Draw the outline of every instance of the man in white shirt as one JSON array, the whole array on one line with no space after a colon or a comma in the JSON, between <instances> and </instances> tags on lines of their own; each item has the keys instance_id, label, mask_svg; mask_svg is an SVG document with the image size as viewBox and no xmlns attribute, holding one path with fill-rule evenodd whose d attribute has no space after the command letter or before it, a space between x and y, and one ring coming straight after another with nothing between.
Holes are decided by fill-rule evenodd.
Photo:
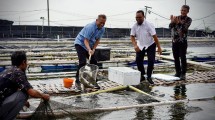
<instances>
[{"instance_id":1,"label":"man in white shirt","mask_svg":"<svg viewBox=\"0 0 215 120\"><path fill-rule=\"evenodd\" d=\"M147 79L150 84L154 84L154 83L151 78L151 76L154 66L155 56L156 50L156 46L158 47L158 51L160 55L162 52L158 39L156 33L155 29L152 23L150 23L144 19L144 12L141 10L140 10L136 12L136 21L137 21L131 29L131 40L133 45L136 52L136 61L138 69L141 73L141 81L145 80L144 73L145 75L145 72L143 64L145 52L147 52L148 61L147 74ZM135 39L136 36L136 41Z\"/></svg>"}]
</instances>

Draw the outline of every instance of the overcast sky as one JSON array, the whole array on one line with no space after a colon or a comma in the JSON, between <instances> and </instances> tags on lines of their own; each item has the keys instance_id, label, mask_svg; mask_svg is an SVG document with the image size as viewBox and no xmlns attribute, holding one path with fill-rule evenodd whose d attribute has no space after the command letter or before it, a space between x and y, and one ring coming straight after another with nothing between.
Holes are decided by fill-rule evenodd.
<instances>
[{"instance_id":1,"label":"overcast sky","mask_svg":"<svg viewBox=\"0 0 215 120\"><path fill-rule=\"evenodd\" d=\"M153 7L149 10L153 11L149 14L147 12L147 20L153 23L157 27L168 27L169 21L169 17L171 14L175 15L179 15L181 7L185 2L184 0L49 0L50 12L50 25L57 26L83 26L95 20L98 14L106 14L108 18L107 17L106 27L117 28L130 28L135 22L135 12L140 9L143 9L145 12L145 6ZM45 17L45 25L47 25L47 0L0 0L0 19L5 19L15 21L14 24L27 25L42 25L42 21L40 17ZM215 0L187 0L187 4L191 7L189 15L193 20L192 24L190 29L202 29L206 26L210 26L211 29L215 30ZM207 18L201 19L203 17ZM209 17L205 17L209 15Z\"/></svg>"}]
</instances>

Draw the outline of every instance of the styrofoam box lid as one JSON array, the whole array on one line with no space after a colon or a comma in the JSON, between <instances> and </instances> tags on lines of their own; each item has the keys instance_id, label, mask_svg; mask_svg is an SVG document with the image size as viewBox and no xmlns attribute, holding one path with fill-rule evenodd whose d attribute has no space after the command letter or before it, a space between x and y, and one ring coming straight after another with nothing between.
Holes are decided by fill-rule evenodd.
<instances>
[{"instance_id":1,"label":"styrofoam box lid","mask_svg":"<svg viewBox=\"0 0 215 120\"><path fill-rule=\"evenodd\" d=\"M140 72L137 70L135 70L131 68L127 67L109 67L110 70L114 70L122 72Z\"/></svg>"},{"instance_id":2,"label":"styrofoam box lid","mask_svg":"<svg viewBox=\"0 0 215 120\"><path fill-rule=\"evenodd\" d=\"M179 77L175 77L170 75L160 74L154 74L153 73L152 78L156 78L162 80L169 81L180 80L180 78Z\"/></svg>"}]
</instances>

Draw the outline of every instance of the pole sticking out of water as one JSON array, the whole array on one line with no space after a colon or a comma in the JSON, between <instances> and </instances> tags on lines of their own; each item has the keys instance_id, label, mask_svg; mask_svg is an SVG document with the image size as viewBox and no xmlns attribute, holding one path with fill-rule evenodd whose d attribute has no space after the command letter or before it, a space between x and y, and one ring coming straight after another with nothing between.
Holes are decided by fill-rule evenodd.
<instances>
[{"instance_id":1,"label":"pole sticking out of water","mask_svg":"<svg viewBox=\"0 0 215 120\"><path fill-rule=\"evenodd\" d=\"M132 86L129 86L129 89L134 90L136 92L138 92L150 97L156 100L161 102L162 101L166 101L166 100L159 98L155 96L153 96L143 91L136 88Z\"/></svg>"},{"instance_id":2,"label":"pole sticking out of water","mask_svg":"<svg viewBox=\"0 0 215 120\"><path fill-rule=\"evenodd\" d=\"M49 0L47 0L47 7L48 19L48 26L50 26L50 22L49 9Z\"/></svg>"},{"instance_id":3,"label":"pole sticking out of water","mask_svg":"<svg viewBox=\"0 0 215 120\"><path fill-rule=\"evenodd\" d=\"M59 35L57 35L57 39L59 43Z\"/></svg>"}]
</instances>

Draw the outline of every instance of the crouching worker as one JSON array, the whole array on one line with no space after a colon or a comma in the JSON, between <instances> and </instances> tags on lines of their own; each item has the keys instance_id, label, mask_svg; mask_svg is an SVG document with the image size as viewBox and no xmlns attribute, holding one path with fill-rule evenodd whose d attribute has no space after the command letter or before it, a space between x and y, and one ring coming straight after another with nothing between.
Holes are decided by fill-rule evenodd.
<instances>
[{"instance_id":1,"label":"crouching worker","mask_svg":"<svg viewBox=\"0 0 215 120\"><path fill-rule=\"evenodd\" d=\"M17 51L13 53L11 57L12 67L0 73L0 120L10 120L15 119L20 110L21 110L27 101L29 95L32 97L37 98L41 98L47 101L49 100L50 96L47 94L40 93L39 91L33 89L29 82L28 83L27 77L25 72L27 67L27 60L26 53L22 51Z\"/></svg>"}]
</instances>

